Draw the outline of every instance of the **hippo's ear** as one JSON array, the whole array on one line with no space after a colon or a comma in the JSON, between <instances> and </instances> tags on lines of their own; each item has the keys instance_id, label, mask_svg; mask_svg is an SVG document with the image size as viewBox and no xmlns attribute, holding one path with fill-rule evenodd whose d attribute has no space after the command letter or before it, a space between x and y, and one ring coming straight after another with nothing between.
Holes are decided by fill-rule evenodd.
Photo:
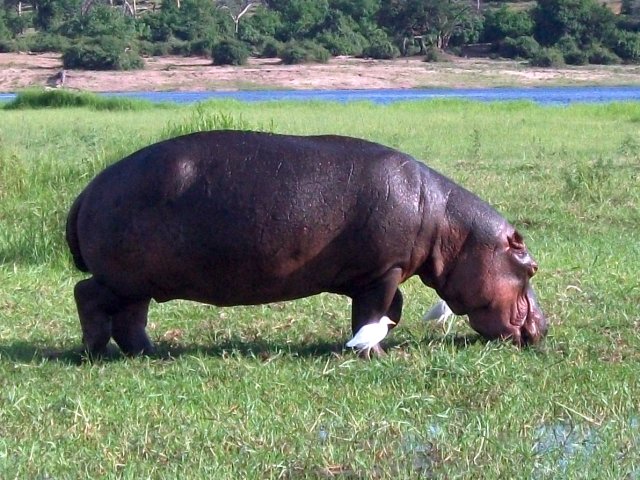
<instances>
[{"instance_id":1,"label":"hippo's ear","mask_svg":"<svg viewBox=\"0 0 640 480\"><path fill-rule=\"evenodd\" d=\"M514 231L513 234L508 237L508 241L509 245L510 248L516 250L523 250L526 248L524 242L523 238L519 233L518 231Z\"/></svg>"},{"instance_id":2,"label":"hippo's ear","mask_svg":"<svg viewBox=\"0 0 640 480\"><path fill-rule=\"evenodd\" d=\"M526 247L523 239L519 232L515 231L508 238L509 247L512 255L518 264L525 268L528 277L532 277L537 272L538 266L536 262L531 257Z\"/></svg>"}]
</instances>

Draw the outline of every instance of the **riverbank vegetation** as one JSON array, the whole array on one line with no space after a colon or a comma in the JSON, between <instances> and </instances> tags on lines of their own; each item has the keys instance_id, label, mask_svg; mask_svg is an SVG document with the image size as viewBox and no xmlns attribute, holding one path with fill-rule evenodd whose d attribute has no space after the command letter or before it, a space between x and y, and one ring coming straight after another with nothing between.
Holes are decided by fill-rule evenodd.
<instances>
[{"instance_id":1,"label":"riverbank vegetation","mask_svg":"<svg viewBox=\"0 0 640 480\"><path fill-rule=\"evenodd\" d=\"M0 478L67 478L80 476L108 478L419 478L634 478L640 463L640 322L639 247L636 231L640 222L640 145L637 138L640 110L638 103L544 107L526 102L488 104L449 100L378 105L371 104L210 102L194 107L137 105L135 109L98 111L90 107L0 110ZM83 275L72 267L63 237L65 216L76 194L106 165L151 142L196 128L253 128L284 133L335 133L367 138L405 151L449 176L490 202L521 230L541 267L533 282L550 323L549 337L542 345L524 350L479 338L460 317L447 330L419 319L437 297L415 278L404 284L405 308L402 323L387 340L388 357L364 363L342 347L349 336L349 301L329 294L287 303L253 307L219 308L184 302L151 305L149 331L159 350L151 358L127 359L116 353L93 365L83 358L72 290Z\"/></svg>"},{"instance_id":2,"label":"riverbank vegetation","mask_svg":"<svg viewBox=\"0 0 640 480\"><path fill-rule=\"evenodd\" d=\"M332 55L348 55L384 59L419 54L429 61L438 61L444 51L459 55L483 53L510 58L523 58L538 66L631 63L640 63L640 7L637 0L624 0L615 13L610 7L595 0L540 0L533 2L483 4L466 0L407 0L388 2L377 0L274 0L254 1L206 0L122 1L100 2L81 0L33 0L29 1L1 0L0 5L0 51L62 52L65 68L106 69L134 69L143 67L142 55L201 55L213 57L215 64L243 64L249 55L281 58L284 63L324 62Z\"/></svg>"}]
</instances>

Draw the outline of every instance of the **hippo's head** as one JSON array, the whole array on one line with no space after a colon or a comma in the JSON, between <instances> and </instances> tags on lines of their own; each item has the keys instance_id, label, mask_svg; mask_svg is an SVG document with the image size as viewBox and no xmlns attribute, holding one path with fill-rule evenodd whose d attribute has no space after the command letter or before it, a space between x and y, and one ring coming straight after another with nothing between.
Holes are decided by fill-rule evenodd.
<instances>
[{"instance_id":1,"label":"hippo's head","mask_svg":"<svg viewBox=\"0 0 640 480\"><path fill-rule=\"evenodd\" d=\"M467 236L447 277L446 282L438 292L456 314L468 314L471 327L488 339L510 339L518 345L534 344L545 336L547 329L547 322L539 306L529 280L536 273L538 266L529 253L520 234L506 222L490 235L476 235L477 231Z\"/></svg>"}]
</instances>

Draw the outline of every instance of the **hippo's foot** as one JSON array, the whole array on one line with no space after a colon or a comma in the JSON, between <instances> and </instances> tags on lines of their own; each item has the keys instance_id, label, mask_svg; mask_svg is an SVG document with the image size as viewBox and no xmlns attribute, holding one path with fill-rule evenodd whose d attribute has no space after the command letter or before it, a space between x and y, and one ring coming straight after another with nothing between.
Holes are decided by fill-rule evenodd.
<instances>
[{"instance_id":1,"label":"hippo's foot","mask_svg":"<svg viewBox=\"0 0 640 480\"><path fill-rule=\"evenodd\" d=\"M83 341L87 354L92 358L98 358L106 354L106 348L112 336L124 353L128 355L147 354L153 352L153 347L145 332L149 300L133 302L127 301L116 295L109 289L92 278L78 282L75 288L74 293L80 319L83 337Z\"/></svg>"},{"instance_id":2,"label":"hippo's foot","mask_svg":"<svg viewBox=\"0 0 640 480\"><path fill-rule=\"evenodd\" d=\"M154 350L153 344L148 337L145 330L147 322L147 317L149 304L150 300L146 300L126 305L112 316L112 336L114 340L120 348L122 352L129 356L148 355L152 354Z\"/></svg>"}]
</instances>

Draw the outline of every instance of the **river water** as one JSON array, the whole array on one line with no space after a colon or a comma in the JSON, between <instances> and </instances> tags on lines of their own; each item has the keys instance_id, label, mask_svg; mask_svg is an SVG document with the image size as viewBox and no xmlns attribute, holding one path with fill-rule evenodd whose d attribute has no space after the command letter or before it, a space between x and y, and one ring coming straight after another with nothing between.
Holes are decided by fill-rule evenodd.
<instances>
[{"instance_id":1,"label":"river water","mask_svg":"<svg viewBox=\"0 0 640 480\"><path fill-rule=\"evenodd\" d=\"M510 88L437 89L383 89L361 90L270 90L248 91L208 91L198 92L166 91L160 92L150 91L119 93L102 93L107 96L120 96L145 99L154 102L172 102L182 104L187 104L214 99L233 99L250 102L279 101L323 101L340 102L367 101L379 104L387 104L395 102L450 98L456 98L480 101L529 101L550 105L566 105L572 103L607 103L611 102L640 101L640 78L638 86L594 86L560 87ZM8 101L16 96L12 93L0 93L0 101Z\"/></svg>"}]
</instances>

